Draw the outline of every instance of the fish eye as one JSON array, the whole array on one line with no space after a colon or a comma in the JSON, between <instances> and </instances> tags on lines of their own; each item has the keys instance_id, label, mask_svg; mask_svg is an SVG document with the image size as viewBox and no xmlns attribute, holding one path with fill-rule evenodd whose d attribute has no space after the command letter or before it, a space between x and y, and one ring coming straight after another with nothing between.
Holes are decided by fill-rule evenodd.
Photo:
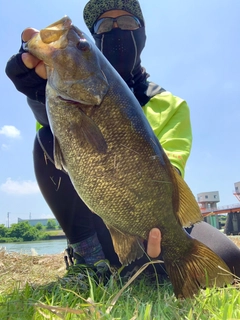
<instances>
[{"instance_id":1,"label":"fish eye","mask_svg":"<svg viewBox=\"0 0 240 320\"><path fill-rule=\"evenodd\" d=\"M78 49L82 51L86 51L89 50L90 46L86 39L83 39L79 40L79 41L76 46L77 46Z\"/></svg>"}]
</instances>

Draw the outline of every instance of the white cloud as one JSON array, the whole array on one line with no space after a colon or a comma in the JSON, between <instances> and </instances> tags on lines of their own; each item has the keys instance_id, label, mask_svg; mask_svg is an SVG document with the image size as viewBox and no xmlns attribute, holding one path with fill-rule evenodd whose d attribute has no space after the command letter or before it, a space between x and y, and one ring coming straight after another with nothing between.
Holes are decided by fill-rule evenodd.
<instances>
[{"instance_id":1,"label":"white cloud","mask_svg":"<svg viewBox=\"0 0 240 320\"><path fill-rule=\"evenodd\" d=\"M0 134L1 134L7 137L12 138L19 138L21 136L20 131L15 127L10 125L7 125L3 126L0 130Z\"/></svg>"},{"instance_id":2,"label":"white cloud","mask_svg":"<svg viewBox=\"0 0 240 320\"><path fill-rule=\"evenodd\" d=\"M39 188L36 181L27 180L25 181L14 181L10 178L7 178L6 182L0 185L0 190L8 194L23 195L36 194L40 192Z\"/></svg>"}]
</instances>

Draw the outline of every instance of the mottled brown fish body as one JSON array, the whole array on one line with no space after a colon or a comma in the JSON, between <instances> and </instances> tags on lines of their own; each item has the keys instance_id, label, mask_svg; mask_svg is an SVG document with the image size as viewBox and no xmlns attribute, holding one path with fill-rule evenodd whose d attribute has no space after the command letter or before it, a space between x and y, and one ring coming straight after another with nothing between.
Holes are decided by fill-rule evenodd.
<instances>
[{"instance_id":1,"label":"mottled brown fish body","mask_svg":"<svg viewBox=\"0 0 240 320\"><path fill-rule=\"evenodd\" d=\"M162 231L162 248L164 261L176 295L180 297L189 297L198 291L199 286L206 286L206 272L208 276L209 285L222 285L231 282L232 278L227 274L228 268L223 261L204 245L190 238L183 230L182 226L188 226L201 220L200 210L193 195L184 181L173 168L153 132L138 102L125 83L93 43L78 29L72 25L68 16L45 29L28 43L29 51L47 63L48 81L46 94L48 115L55 140L55 163L57 168L64 168L68 173L77 192L90 209L101 217L108 227L112 237L115 250L121 262L126 265L143 255L142 240L147 238L150 230L156 226ZM218 269L219 265L226 269L225 273Z\"/></svg>"}]
</instances>

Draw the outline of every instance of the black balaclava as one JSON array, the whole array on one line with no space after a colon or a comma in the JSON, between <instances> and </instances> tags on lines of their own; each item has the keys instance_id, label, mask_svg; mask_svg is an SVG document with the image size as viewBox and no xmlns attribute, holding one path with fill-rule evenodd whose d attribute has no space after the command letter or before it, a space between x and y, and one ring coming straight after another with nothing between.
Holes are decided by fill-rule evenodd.
<instances>
[{"instance_id":1,"label":"black balaclava","mask_svg":"<svg viewBox=\"0 0 240 320\"><path fill-rule=\"evenodd\" d=\"M134 90L135 85L141 81L146 79L147 75L143 70L141 66L141 61L140 56L143 49L146 41L145 28L141 26L140 28L132 31L128 30L122 30L119 28L114 28L110 31L105 33L99 34L93 34L94 39L97 46L112 65L118 72L128 85L132 89Z\"/></svg>"},{"instance_id":2,"label":"black balaclava","mask_svg":"<svg viewBox=\"0 0 240 320\"><path fill-rule=\"evenodd\" d=\"M148 82L147 79L149 76L141 65L140 55L145 45L146 40L145 27L140 27L139 29L133 30L122 30L119 28L114 28L108 32L100 34L92 34L95 40L97 46L112 65L118 72L130 88L141 105L144 106L151 98L153 96L165 90L159 86L151 82Z\"/></svg>"},{"instance_id":3,"label":"black balaclava","mask_svg":"<svg viewBox=\"0 0 240 320\"><path fill-rule=\"evenodd\" d=\"M139 1L137 0L90 0L86 5L83 12L84 20L94 39L97 46L122 77L130 88L141 105L143 106L155 95L165 90L159 86L152 82L148 82L147 79L149 76L141 65L141 61L140 56L142 51L145 46L146 39L145 24ZM140 20L142 27L135 30L122 30L119 28L113 28L111 31L100 34L94 34L94 24L102 14L111 10L123 10L135 16Z\"/></svg>"}]
</instances>

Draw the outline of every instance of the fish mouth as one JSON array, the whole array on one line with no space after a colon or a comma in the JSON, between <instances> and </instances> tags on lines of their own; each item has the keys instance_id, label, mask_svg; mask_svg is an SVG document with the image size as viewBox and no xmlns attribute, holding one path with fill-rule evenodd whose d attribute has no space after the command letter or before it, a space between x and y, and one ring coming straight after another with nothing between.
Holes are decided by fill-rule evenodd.
<instances>
[{"instance_id":1,"label":"fish mouth","mask_svg":"<svg viewBox=\"0 0 240 320\"><path fill-rule=\"evenodd\" d=\"M68 16L64 16L63 18L59 20L45 28L41 30L40 31L40 36L43 43L48 44L58 41L63 35L68 33L72 26L72 21ZM62 41L61 46L59 47L63 48L67 46L67 41Z\"/></svg>"},{"instance_id":2,"label":"fish mouth","mask_svg":"<svg viewBox=\"0 0 240 320\"><path fill-rule=\"evenodd\" d=\"M55 22L52 24L51 24L44 29L60 30L69 30L72 25L72 21L67 15L65 16L59 20Z\"/></svg>"}]
</instances>

